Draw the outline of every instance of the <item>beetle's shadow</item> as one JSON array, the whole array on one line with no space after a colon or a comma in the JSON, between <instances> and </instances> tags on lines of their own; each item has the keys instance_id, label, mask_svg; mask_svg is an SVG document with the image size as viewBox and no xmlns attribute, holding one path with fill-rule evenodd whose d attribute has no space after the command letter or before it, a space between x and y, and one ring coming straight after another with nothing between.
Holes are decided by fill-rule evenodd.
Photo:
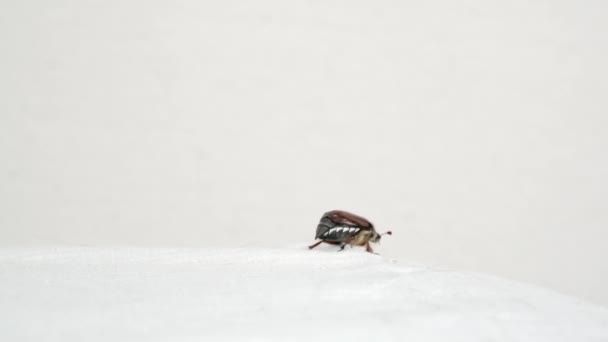
<instances>
[{"instance_id":1,"label":"beetle's shadow","mask_svg":"<svg viewBox=\"0 0 608 342\"><path fill-rule=\"evenodd\" d=\"M312 253L314 252L331 253L340 253L338 254L353 252L365 252L365 248L361 246L346 245L342 248L341 245L334 244L320 243L320 244L311 249L310 246L306 247L307 250Z\"/></svg>"}]
</instances>

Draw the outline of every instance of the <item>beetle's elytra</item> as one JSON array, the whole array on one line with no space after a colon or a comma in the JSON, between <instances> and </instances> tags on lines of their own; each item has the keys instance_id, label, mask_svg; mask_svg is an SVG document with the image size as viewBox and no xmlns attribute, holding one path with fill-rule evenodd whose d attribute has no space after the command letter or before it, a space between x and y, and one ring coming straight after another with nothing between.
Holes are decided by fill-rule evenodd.
<instances>
[{"instance_id":1,"label":"beetle's elytra","mask_svg":"<svg viewBox=\"0 0 608 342\"><path fill-rule=\"evenodd\" d=\"M377 233L372 223L363 217L341 210L335 210L324 213L317 227L315 239L321 240L308 248L312 249L322 243L326 243L334 245L340 245L342 251L346 245L357 246L365 246L368 252L373 253L370 242L378 243L382 235L387 234L392 235L392 231L388 231L382 234Z\"/></svg>"}]
</instances>

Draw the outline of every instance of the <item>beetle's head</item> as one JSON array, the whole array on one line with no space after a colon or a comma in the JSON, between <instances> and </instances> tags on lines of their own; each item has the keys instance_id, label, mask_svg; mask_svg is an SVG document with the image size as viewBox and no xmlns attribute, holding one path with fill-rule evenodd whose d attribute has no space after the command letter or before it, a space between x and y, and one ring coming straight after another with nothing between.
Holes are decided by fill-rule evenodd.
<instances>
[{"instance_id":1,"label":"beetle's head","mask_svg":"<svg viewBox=\"0 0 608 342\"><path fill-rule=\"evenodd\" d=\"M379 243L381 239L381 235L374 231L370 239L371 242L375 243Z\"/></svg>"},{"instance_id":2,"label":"beetle's head","mask_svg":"<svg viewBox=\"0 0 608 342\"><path fill-rule=\"evenodd\" d=\"M392 231L388 231L384 233L380 234L379 234L375 231L373 231L373 234L371 238L370 239L371 242L375 243L379 243L381 239L382 235L389 234L387 235L392 235Z\"/></svg>"}]
</instances>

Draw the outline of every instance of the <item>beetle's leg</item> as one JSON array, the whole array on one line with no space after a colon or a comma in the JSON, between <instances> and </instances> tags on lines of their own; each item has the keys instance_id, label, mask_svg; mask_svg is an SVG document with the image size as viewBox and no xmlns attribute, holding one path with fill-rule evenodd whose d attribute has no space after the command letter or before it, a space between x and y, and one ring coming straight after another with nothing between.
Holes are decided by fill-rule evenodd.
<instances>
[{"instance_id":1,"label":"beetle's leg","mask_svg":"<svg viewBox=\"0 0 608 342\"><path fill-rule=\"evenodd\" d=\"M351 243L353 241L354 237L349 237L346 241L342 242L340 247L341 247L339 251L345 250L344 249L346 245L350 245L351 249L353 247Z\"/></svg>"},{"instance_id":2,"label":"beetle's leg","mask_svg":"<svg viewBox=\"0 0 608 342\"><path fill-rule=\"evenodd\" d=\"M366 245L366 251L373 254L377 255L381 255L379 253L375 253L368 242Z\"/></svg>"},{"instance_id":3,"label":"beetle's leg","mask_svg":"<svg viewBox=\"0 0 608 342\"><path fill-rule=\"evenodd\" d=\"M366 251L371 253L375 253L374 252L369 243L368 241L366 244Z\"/></svg>"},{"instance_id":4,"label":"beetle's leg","mask_svg":"<svg viewBox=\"0 0 608 342\"><path fill-rule=\"evenodd\" d=\"M308 246L309 249L313 249L314 248L325 241L322 240L310 246Z\"/></svg>"}]
</instances>

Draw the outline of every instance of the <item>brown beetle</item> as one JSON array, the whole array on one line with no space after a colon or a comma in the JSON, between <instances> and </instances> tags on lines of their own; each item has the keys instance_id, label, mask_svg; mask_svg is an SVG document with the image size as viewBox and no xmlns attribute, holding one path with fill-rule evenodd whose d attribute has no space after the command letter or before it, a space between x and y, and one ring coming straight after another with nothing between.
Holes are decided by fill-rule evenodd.
<instances>
[{"instance_id":1,"label":"brown beetle","mask_svg":"<svg viewBox=\"0 0 608 342\"><path fill-rule=\"evenodd\" d=\"M338 210L334 210L324 214L321 219L317 227L315 239L322 240L308 247L312 249L322 243L326 243L336 245L340 245L342 251L346 245L357 246L365 246L368 252L373 253L370 242L378 243L382 235L387 234L392 235L392 231L388 231L382 234L377 233L372 223L366 219L357 215L344 211Z\"/></svg>"}]
</instances>

